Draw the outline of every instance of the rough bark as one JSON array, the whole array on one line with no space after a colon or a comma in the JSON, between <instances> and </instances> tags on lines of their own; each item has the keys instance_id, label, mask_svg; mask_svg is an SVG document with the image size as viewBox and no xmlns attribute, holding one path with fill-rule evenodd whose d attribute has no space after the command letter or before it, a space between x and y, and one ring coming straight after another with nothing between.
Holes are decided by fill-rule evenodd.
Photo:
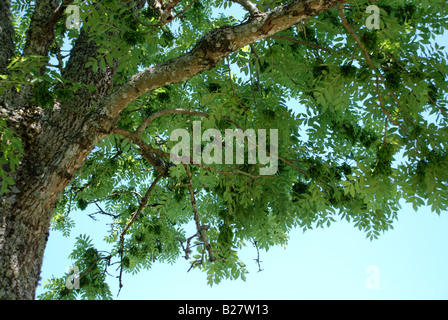
<instances>
[{"instance_id":1,"label":"rough bark","mask_svg":"<svg viewBox=\"0 0 448 320\"><path fill-rule=\"evenodd\" d=\"M264 14L256 15L243 25L218 29L204 36L192 51L180 57L145 70L133 77L124 85L111 93L114 70L110 68L95 73L90 69L83 68L84 64L96 49L83 32L73 48L71 58L63 75L68 80L96 85L97 90L92 93L83 90L74 100L57 102L52 109L42 109L32 104L28 98L8 100L0 99L0 115L9 119L8 124L23 141L24 155L13 177L17 183L9 193L0 197L0 299L34 299L40 273L44 251L49 233L50 220L59 196L82 165L84 160L98 142L112 132L122 110L135 99L145 93L160 86L184 81L203 71L213 68L229 54L247 45L290 27L300 21L328 9L344 0L317 0L307 1L299 0ZM53 37L53 26L47 22L56 20L54 15L59 11L56 1L37 1L33 27L38 30L29 31L25 53L46 56ZM11 56L11 27L9 11L10 1L0 0L0 23L2 35L0 45L0 70ZM98 105L94 111L87 112L93 105ZM7 48L3 49L2 43L7 43Z\"/></svg>"},{"instance_id":2,"label":"rough bark","mask_svg":"<svg viewBox=\"0 0 448 320\"><path fill-rule=\"evenodd\" d=\"M108 133L107 126L102 126L103 131L93 124L102 120L95 111L87 115L61 103L52 110L45 110L31 105L26 107L16 106L9 113L9 126L15 129L16 133L21 137L24 151L20 166L14 174L15 185L9 193L1 198L0 213L0 298L33 299L38 280L51 217L59 196L63 190L68 184L94 146ZM110 82L103 76L97 92L90 97L86 96L86 100L92 103L103 94L107 94L111 88ZM1 112L9 112L3 108Z\"/></svg>"},{"instance_id":3,"label":"rough bark","mask_svg":"<svg viewBox=\"0 0 448 320\"><path fill-rule=\"evenodd\" d=\"M109 94L112 88L113 69L109 68L104 71L99 70L95 73L90 69L83 68L89 56L96 52L96 43L87 41L87 35L82 33L72 51L71 58L63 75L68 80L96 86L96 91L83 90L73 100L56 102L53 109L43 109L32 104L30 97L33 89L23 90L17 94L6 94L0 106L0 115L8 120L8 124L22 140L24 154L19 167L13 176L16 183L9 193L0 198L0 299L34 299L37 285L39 280L43 255L49 233L50 220L59 196L72 178L94 146L110 132L111 128L106 125L114 122L110 119L106 120L95 111L88 113L87 109ZM44 45L44 38L38 44L29 39L35 37L34 33L28 32L28 44L24 54L38 54L44 56L48 55L49 45ZM47 30L47 42L54 37L51 30ZM47 20L38 19L40 26L47 25ZM44 37L43 33L38 33L37 38ZM100 128L97 123L103 124Z\"/></svg>"},{"instance_id":4,"label":"rough bark","mask_svg":"<svg viewBox=\"0 0 448 320\"><path fill-rule=\"evenodd\" d=\"M0 0L0 74L4 74L6 66L9 64L9 61L14 54L14 30L12 22L12 18L10 9L11 7L11 0Z\"/></svg>"}]
</instances>

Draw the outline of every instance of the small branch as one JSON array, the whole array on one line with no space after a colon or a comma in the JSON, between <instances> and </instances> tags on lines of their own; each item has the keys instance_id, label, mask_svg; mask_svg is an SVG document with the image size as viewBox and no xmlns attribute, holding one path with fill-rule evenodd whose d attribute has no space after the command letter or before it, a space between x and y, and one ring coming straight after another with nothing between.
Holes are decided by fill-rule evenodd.
<instances>
[{"instance_id":1,"label":"small branch","mask_svg":"<svg viewBox=\"0 0 448 320\"><path fill-rule=\"evenodd\" d=\"M258 246L258 242L256 241L254 241L252 242L255 248L256 248L257 254L257 258L253 260L255 260L257 262L259 270L257 271L260 272L264 270L262 269L261 268L261 262L263 261L260 261L260 255Z\"/></svg>"},{"instance_id":2,"label":"small branch","mask_svg":"<svg viewBox=\"0 0 448 320\"><path fill-rule=\"evenodd\" d=\"M99 211L92 214L92 219L93 217L93 215L98 214L98 213L104 215L110 216L114 218L115 219L119 217L119 215L115 215L111 213L109 213L105 211L100 207L96 201L94 201L94 203L99 210Z\"/></svg>"},{"instance_id":3,"label":"small branch","mask_svg":"<svg viewBox=\"0 0 448 320\"><path fill-rule=\"evenodd\" d=\"M174 16L173 20L179 17L182 17L186 11L188 11L195 3L199 1L200 0L195 0L193 1L189 4L180 12L175 15L177 16Z\"/></svg>"},{"instance_id":4,"label":"small branch","mask_svg":"<svg viewBox=\"0 0 448 320\"><path fill-rule=\"evenodd\" d=\"M93 268L93 267L97 266L98 262L102 260L108 260L108 265L107 264L104 270L104 273L107 272L107 266L109 266L110 264L110 259L112 258L112 254L109 254L111 255L96 258L94 261L85 261L84 259L84 262L90 263L90 266L85 270L80 275L77 279L78 282L82 281L80 280L89 274L89 273Z\"/></svg>"},{"instance_id":5,"label":"small branch","mask_svg":"<svg viewBox=\"0 0 448 320\"><path fill-rule=\"evenodd\" d=\"M446 110L447 109L445 109L441 106L440 106L430 97L428 97L430 102L440 110L440 112L446 116L448 116L448 114Z\"/></svg>"},{"instance_id":6,"label":"small branch","mask_svg":"<svg viewBox=\"0 0 448 320\"><path fill-rule=\"evenodd\" d=\"M381 49L382 48L377 48L378 51L383 53L387 55L387 56L398 64L409 74L409 72L406 68L406 66L393 56L393 55L386 51ZM442 113L446 116L448 116L448 115L447 111L440 106L430 97L428 97L430 102L439 109L441 113Z\"/></svg>"},{"instance_id":7,"label":"small branch","mask_svg":"<svg viewBox=\"0 0 448 320\"><path fill-rule=\"evenodd\" d=\"M396 121L395 120L390 113L386 108L382 98L379 81L378 77L376 77L376 89L381 108L386 115L391 121L392 122L402 130L404 134L409 134L408 130L407 130L404 128Z\"/></svg>"},{"instance_id":8,"label":"small branch","mask_svg":"<svg viewBox=\"0 0 448 320\"><path fill-rule=\"evenodd\" d=\"M188 177L189 182L188 186L189 186L190 193L192 205L193 206L194 218L196 225L197 230L199 231L201 228L201 226L199 220L197 208L197 204L195 198L193 187L192 178L191 173L187 165L184 164L185 169Z\"/></svg>"},{"instance_id":9,"label":"small branch","mask_svg":"<svg viewBox=\"0 0 448 320\"><path fill-rule=\"evenodd\" d=\"M254 68L257 70L255 70L257 78L257 91L260 92L261 92L260 77L259 69L258 68ZM251 54L253 54L260 64L260 58L255 49L255 46L252 44L250 44L251 52Z\"/></svg>"},{"instance_id":10,"label":"small branch","mask_svg":"<svg viewBox=\"0 0 448 320\"><path fill-rule=\"evenodd\" d=\"M276 179L276 177L260 175L256 176L246 172L240 170L236 170L230 171L221 170L211 167L198 164L195 164L199 167L203 169L211 171L222 174L229 175L241 174L249 177L253 179L262 179L260 178L269 179ZM192 161L191 164L193 164Z\"/></svg>"},{"instance_id":11,"label":"small branch","mask_svg":"<svg viewBox=\"0 0 448 320\"><path fill-rule=\"evenodd\" d=\"M154 168L156 170L164 176L166 177L169 176L169 169L172 165L171 163L164 160L164 156L169 158L169 155L161 150L153 148L152 146L146 143L135 133L119 128L115 128L113 131L114 134L117 134L129 139L139 147L138 151L143 158L151 164Z\"/></svg>"},{"instance_id":12,"label":"small branch","mask_svg":"<svg viewBox=\"0 0 448 320\"><path fill-rule=\"evenodd\" d=\"M244 106L240 101L236 93L234 85L232 78L230 62L229 58L227 56L228 70L229 80L230 82L233 94L233 95L240 107L247 111L249 110L249 108Z\"/></svg>"},{"instance_id":13,"label":"small branch","mask_svg":"<svg viewBox=\"0 0 448 320\"><path fill-rule=\"evenodd\" d=\"M255 16L263 14L262 13L257 7L255 4L248 0L229 0L232 1L232 2L240 4L243 8L249 12L251 16Z\"/></svg>"},{"instance_id":14,"label":"small branch","mask_svg":"<svg viewBox=\"0 0 448 320\"><path fill-rule=\"evenodd\" d=\"M404 129L401 125L397 123L390 113L387 110L382 100L381 93L379 86L379 80L380 78L384 85L385 81L381 75L377 75L377 70L366 48L349 24L344 14L343 4L338 4L338 11L343 25L347 31L352 37L356 42L361 49L369 65L374 72L376 77L376 88L381 107L391 121L402 130L405 134L409 132ZM398 103L397 99L394 100Z\"/></svg>"},{"instance_id":15,"label":"small branch","mask_svg":"<svg viewBox=\"0 0 448 320\"><path fill-rule=\"evenodd\" d=\"M183 0L166 0L165 3L165 10L170 10L174 9L175 6Z\"/></svg>"},{"instance_id":16,"label":"small branch","mask_svg":"<svg viewBox=\"0 0 448 320\"><path fill-rule=\"evenodd\" d=\"M144 197L138 192L129 190L118 190L103 198L98 199L93 202L94 203L98 202L102 202L102 201L106 200L111 197L123 194L134 194L137 198L138 201Z\"/></svg>"},{"instance_id":17,"label":"small branch","mask_svg":"<svg viewBox=\"0 0 448 320\"><path fill-rule=\"evenodd\" d=\"M271 8L274 3L275 5L276 0L272 0L274 1L270 1L270 3L268 3L263 7L265 8L263 8L265 12L269 10L271 9L269 8Z\"/></svg>"},{"instance_id":18,"label":"small branch","mask_svg":"<svg viewBox=\"0 0 448 320\"><path fill-rule=\"evenodd\" d=\"M160 172L163 172L166 177L168 174L168 169L173 164L165 162L162 157L171 158L171 154L165 152L154 148L146 143L135 133L119 128L114 128L113 133L130 139L134 143L140 147L139 153ZM195 164L204 169L223 174L228 174L232 175L237 173L245 175L254 179L262 178L275 179L275 177L263 176L255 176L239 170L229 171L224 171L199 164ZM293 167L306 176L307 172L290 161L275 154L276 158ZM185 159L183 158L187 156L178 157L178 161L184 162L188 161L188 164L194 164L191 156ZM266 150L260 148L259 146L255 145L256 148L263 151L271 157L271 153ZM242 130L238 124L232 121L237 127ZM249 144L246 135L244 137Z\"/></svg>"},{"instance_id":19,"label":"small branch","mask_svg":"<svg viewBox=\"0 0 448 320\"><path fill-rule=\"evenodd\" d=\"M166 115L175 114L186 115L195 116L199 116L208 118L210 116L207 113L193 110L183 109L167 109L159 111L153 114L144 121L136 131L135 133L138 137L142 137L143 134L146 128L150 126L151 122L160 117Z\"/></svg>"},{"instance_id":20,"label":"small branch","mask_svg":"<svg viewBox=\"0 0 448 320\"><path fill-rule=\"evenodd\" d=\"M372 60L371 59L369 54L366 48L349 24L344 14L343 4L338 4L338 11L343 25L347 31L353 38L361 49L363 53L371 68L376 72L376 69Z\"/></svg>"},{"instance_id":21,"label":"small branch","mask_svg":"<svg viewBox=\"0 0 448 320\"><path fill-rule=\"evenodd\" d=\"M188 177L189 183L189 188L194 215L195 225L196 223L197 234L196 234L203 243L205 248L208 252L210 261L215 261L219 259L219 258L214 257L212 249L210 244L208 241L206 232L211 227L207 225L201 225L199 218L196 200L194 191L193 186L192 176L188 166L184 164L185 169Z\"/></svg>"},{"instance_id":22,"label":"small branch","mask_svg":"<svg viewBox=\"0 0 448 320\"><path fill-rule=\"evenodd\" d=\"M174 20L174 16L173 16L171 11L176 5L182 1L183 0L172 0L168 1L160 0L147 0L148 4L152 7L153 10L159 14L161 23L164 24L168 23Z\"/></svg>"},{"instance_id":23,"label":"small branch","mask_svg":"<svg viewBox=\"0 0 448 320\"><path fill-rule=\"evenodd\" d=\"M338 10L342 23L351 36L352 36L357 43L361 49L365 57L376 76L376 85L381 107L388 116L391 121L401 129L404 133L410 135L409 130L405 130L402 126L398 124L395 120L385 108L385 105L381 101L381 97L379 87L379 79L385 88L397 105L399 110L403 110L400 102L393 92L390 92L387 88L384 77L379 73L375 67L373 62L367 50L349 24L344 14L343 4L338 4ZM403 117L412 126L416 129L416 126L405 114ZM423 133L430 142L435 143L427 134ZM415 139L417 144L422 147L421 143L419 142L417 136Z\"/></svg>"},{"instance_id":24,"label":"small branch","mask_svg":"<svg viewBox=\"0 0 448 320\"><path fill-rule=\"evenodd\" d=\"M159 175L153 182L150 187L147 191L145 195L141 200L139 204L139 208L134 212L130 220L123 230L120 235L120 241L121 247L119 251L120 253L120 257L121 261L120 265L119 284L120 291L123 286L122 281L123 264L122 261L123 261L124 245L124 237L128 230L133 224L141 213L142 211L145 207L149 199L149 197L151 193L154 189L158 182L162 179L163 175Z\"/></svg>"},{"instance_id":25,"label":"small branch","mask_svg":"<svg viewBox=\"0 0 448 320\"><path fill-rule=\"evenodd\" d=\"M150 187L147 191L145 195L141 200L139 204L139 207L136 212L134 212L133 216L132 216L130 221L123 230L120 236L121 239L124 240L124 236L140 214L145 207L149 199L149 197L151 193L154 189L158 182L162 179L163 175L160 175L156 177L156 178L153 182Z\"/></svg>"}]
</instances>

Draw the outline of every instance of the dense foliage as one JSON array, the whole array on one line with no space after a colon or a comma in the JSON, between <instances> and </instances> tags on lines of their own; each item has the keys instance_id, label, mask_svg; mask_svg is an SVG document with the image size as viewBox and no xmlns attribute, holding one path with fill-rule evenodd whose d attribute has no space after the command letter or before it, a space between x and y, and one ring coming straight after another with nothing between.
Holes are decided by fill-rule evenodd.
<instances>
[{"instance_id":1,"label":"dense foliage","mask_svg":"<svg viewBox=\"0 0 448 320\"><path fill-rule=\"evenodd\" d=\"M448 28L448 6L446 1L375 1L380 10L380 29L369 30L365 24L369 14L365 12L371 1L351 0L344 5L343 17L336 8L233 53L216 67L181 83L161 87L137 99L122 112L117 132L97 146L59 200L51 226L69 236L75 221L72 216L75 211L89 211L110 219L110 232L104 243L94 243L85 235L79 237L71 257L81 273L80 289L68 290L65 285L68 274L47 281L41 299L111 298L112 294L104 282L112 264L118 267L119 282L123 272L133 273L150 268L154 261L174 262L182 256L190 260L193 268L200 268L206 273L209 284L219 283L223 278L246 279L245 263L238 258L238 250L253 242L261 249L287 243L289 230L297 227L305 230L326 226L337 220L347 219L373 240L392 227L402 200L413 204L415 208L428 204L437 214L448 207L447 116L447 53L434 40ZM64 19L60 21L51 51L50 66L45 74L38 73L39 64L48 62L15 59L11 64L12 72L5 83L20 89L20 83L28 81L21 69L33 73L35 103L43 108L52 107L55 101L69 99L80 90L93 90L88 83L66 82L62 71L75 41L84 30L97 42L99 48L84 68L105 69L120 60L113 83L117 88L138 71L177 57L191 50L203 35L215 28L237 25L243 22L229 13L230 1L181 1L175 8L176 17L172 23L160 23L158 14L148 6L137 12L131 12L126 1L73 1L81 10L82 29L67 30ZM170 150L176 143L169 139L174 129L192 130L193 121L201 121L202 131L215 128L224 133L224 129L278 129L278 171L274 176L259 175L259 165L243 164L208 164L171 165L168 175L158 172L142 154L142 145L149 145L168 162ZM14 3L18 58L33 8L32 1L21 0ZM153 119L138 144L119 133L136 131L148 117L166 109L195 110L195 114L170 113ZM270 10L288 1L252 1L261 9ZM193 222L197 230L189 235L184 226ZM9 146L2 144L3 155L7 158Z\"/></svg>"}]
</instances>

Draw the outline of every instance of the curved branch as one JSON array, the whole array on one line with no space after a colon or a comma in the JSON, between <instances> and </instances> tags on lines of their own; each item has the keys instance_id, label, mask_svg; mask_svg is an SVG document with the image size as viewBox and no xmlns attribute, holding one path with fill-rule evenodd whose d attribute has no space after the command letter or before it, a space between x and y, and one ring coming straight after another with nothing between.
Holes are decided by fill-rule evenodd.
<instances>
[{"instance_id":1,"label":"curved branch","mask_svg":"<svg viewBox=\"0 0 448 320\"><path fill-rule=\"evenodd\" d=\"M136 137L140 137L141 138L146 128L150 126L151 122L158 118L162 116L173 114L185 115L192 116L198 116L206 118L210 118L210 114L200 111L185 109L177 108L179 109L168 109L162 110L153 114L146 119L144 121L135 132ZM223 117L220 119L228 121L234 125L241 130L241 126L235 121L228 117ZM125 133L129 135L129 132Z\"/></svg>"},{"instance_id":2,"label":"curved branch","mask_svg":"<svg viewBox=\"0 0 448 320\"><path fill-rule=\"evenodd\" d=\"M166 85L178 83L185 81L200 73L215 67L228 55L252 43L268 37L273 34L291 27L301 21L333 8L335 5L346 2L346 0L296 0L289 3L267 13L252 17L249 21L236 26L216 29L203 36L194 48L189 52L181 56L161 64L145 69L129 79L122 87L107 97L102 103L103 113L113 118L117 118L127 105L142 95L156 88Z\"/></svg>"},{"instance_id":3,"label":"curved branch","mask_svg":"<svg viewBox=\"0 0 448 320\"><path fill-rule=\"evenodd\" d=\"M341 55L342 53L338 51L334 51L328 48L315 44L307 42L297 39L285 36L275 35L271 35L270 38L289 41L296 43L313 48L314 49L321 50L331 54L337 54Z\"/></svg>"},{"instance_id":4,"label":"curved branch","mask_svg":"<svg viewBox=\"0 0 448 320\"><path fill-rule=\"evenodd\" d=\"M132 225L145 207L149 199L149 197L152 192L157 184L163 177L162 175L158 175L151 185L149 189L147 191L145 195L140 201L138 209L134 212L129 222L125 227L120 235L121 241L124 241L124 237L128 230Z\"/></svg>"},{"instance_id":5,"label":"curved branch","mask_svg":"<svg viewBox=\"0 0 448 320\"><path fill-rule=\"evenodd\" d=\"M204 245L204 248L208 251L210 261L225 260L221 258L218 258L213 255L213 251L209 241L207 237L207 231L209 228L209 226L200 224L198 211L197 204L193 187L193 182L191 173L187 165L183 164L185 169L188 177L191 202L194 214L194 218L197 231L197 235ZM202 259L201 262L202 264Z\"/></svg>"},{"instance_id":6,"label":"curved branch","mask_svg":"<svg viewBox=\"0 0 448 320\"><path fill-rule=\"evenodd\" d=\"M386 108L381 98L381 93L379 87L379 81L381 81L384 87L393 99L398 106L399 110L403 109L400 102L393 92L390 92L387 88L384 78L377 70L366 48L349 24L344 14L344 9L342 4L338 4L338 12L341 19L343 25L347 31L353 38L361 49L369 65L375 74L376 80L377 93L379 97L380 102L380 106L390 120L398 127L402 130L404 134L410 134L409 130L406 129L397 122ZM415 128L416 126L408 117L404 116L405 119ZM421 147L421 144L416 137L416 141ZM425 134L426 137L432 142L431 138Z\"/></svg>"},{"instance_id":7,"label":"curved branch","mask_svg":"<svg viewBox=\"0 0 448 320\"><path fill-rule=\"evenodd\" d=\"M124 237L126 234L128 230L133 224L140 214L145 207L149 199L149 197L152 192L157 184L163 177L162 175L158 175L151 185L149 189L147 191L145 195L141 200L138 208L132 215L131 219L122 231L120 235L120 243L121 247L119 251L121 260L120 266L119 283L119 287L120 291L123 286L122 281L123 264L124 242Z\"/></svg>"},{"instance_id":8,"label":"curved branch","mask_svg":"<svg viewBox=\"0 0 448 320\"><path fill-rule=\"evenodd\" d=\"M173 164L164 160L165 157L169 159L170 155L160 150L154 148L150 145L146 143L135 133L119 128L115 128L113 131L114 134L117 134L129 139L140 148L138 152L147 161L164 177L169 176L169 169Z\"/></svg>"}]
</instances>

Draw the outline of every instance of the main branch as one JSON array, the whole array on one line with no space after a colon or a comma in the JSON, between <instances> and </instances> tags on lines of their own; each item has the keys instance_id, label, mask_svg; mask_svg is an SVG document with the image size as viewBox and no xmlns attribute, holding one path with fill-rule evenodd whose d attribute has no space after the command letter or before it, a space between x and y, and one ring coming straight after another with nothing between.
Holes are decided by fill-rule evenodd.
<instances>
[{"instance_id":1,"label":"main branch","mask_svg":"<svg viewBox=\"0 0 448 320\"><path fill-rule=\"evenodd\" d=\"M102 103L103 113L113 118L117 118L127 105L142 95L161 86L183 82L202 72L212 69L231 53L255 42L268 37L280 31L287 29L301 21L317 15L322 12L329 10L338 4L345 3L346 0L296 0L269 12L254 16L247 22L231 27L223 27L212 31L203 36L191 51L181 56L161 64L146 69L132 77L119 89L107 97Z\"/></svg>"}]
</instances>

